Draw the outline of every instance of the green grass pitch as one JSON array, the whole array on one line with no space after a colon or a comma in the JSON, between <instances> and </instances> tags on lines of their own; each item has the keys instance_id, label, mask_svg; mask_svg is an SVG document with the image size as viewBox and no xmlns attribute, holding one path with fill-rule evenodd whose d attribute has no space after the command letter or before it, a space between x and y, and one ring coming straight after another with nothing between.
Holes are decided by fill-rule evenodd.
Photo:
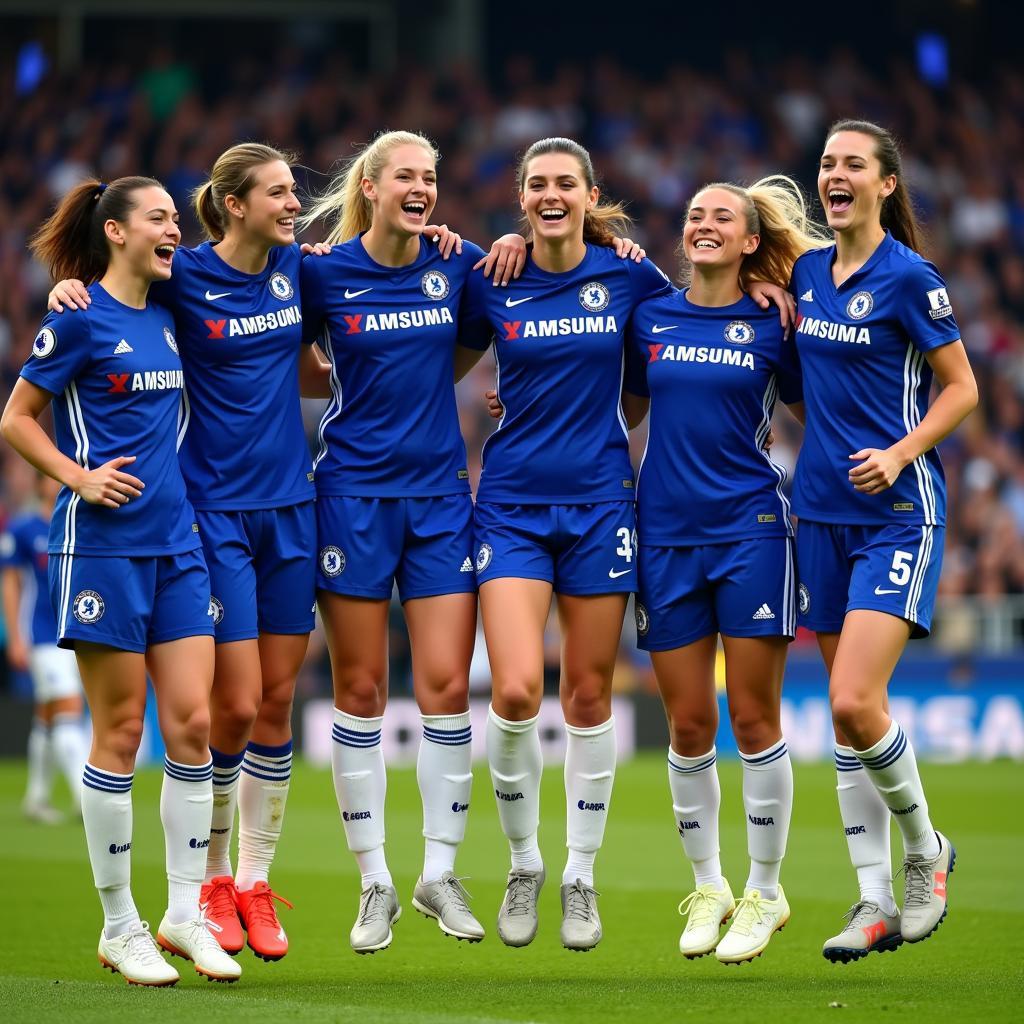
<instances>
[{"instance_id":1,"label":"green grass pitch","mask_svg":"<svg viewBox=\"0 0 1024 1024\"><path fill-rule=\"evenodd\" d=\"M676 951L681 922L675 907L693 882L673 828L663 757L649 754L619 768L606 844L597 862L605 940L590 954L572 954L559 946L558 884L564 856L564 801L559 770L545 774L541 839L550 877L541 897L541 930L530 948L504 948L493 930L508 862L484 768L478 765L468 836L458 864L488 935L482 944L457 943L411 909L410 898L421 857L420 812L413 771L391 771L388 798L388 854L404 907L390 950L358 958L346 939L357 907L358 878L342 837L329 773L300 766L295 774L273 883L296 907L282 913L292 952L278 964L265 964L243 951L243 979L234 986L210 984L177 959L183 980L172 990L131 988L96 963L95 948L101 921L80 824L48 828L27 824L18 813L25 769L20 764L0 764L0 857L6 905L0 972L0 1017L5 1021L187 1022L342 1022L409 1024L536 1022L707 1021L715 1022L1020 1020L1024 953L1022 768L1009 763L923 767L934 818L958 847L949 915L937 933L923 943L849 965L831 965L820 956L821 941L836 929L855 892L835 805L834 772L825 764L796 768L796 805L783 879L792 908L791 922L758 961L728 968L709 958L687 962ZM156 927L164 906L163 852L158 819L159 771L147 770L136 776L133 885L140 912ZM722 859L733 889L741 889L746 869L738 764L720 764L723 793Z\"/></svg>"}]
</instances>

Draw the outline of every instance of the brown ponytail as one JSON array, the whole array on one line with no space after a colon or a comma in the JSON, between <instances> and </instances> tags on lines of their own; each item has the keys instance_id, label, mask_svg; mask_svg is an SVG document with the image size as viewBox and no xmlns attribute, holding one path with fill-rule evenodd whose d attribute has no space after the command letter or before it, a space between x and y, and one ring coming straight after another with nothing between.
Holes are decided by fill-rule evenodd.
<instances>
[{"instance_id":1,"label":"brown ponytail","mask_svg":"<svg viewBox=\"0 0 1024 1024\"><path fill-rule=\"evenodd\" d=\"M131 176L118 179L106 185L94 178L82 182L65 195L54 212L30 239L29 248L33 255L47 266L54 281L75 278L87 285L93 283L103 275L109 263L110 251L104 230L106 220L126 222L135 205L134 194L139 190L151 187L164 188L160 182L149 177Z\"/></svg>"},{"instance_id":2,"label":"brown ponytail","mask_svg":"<svg viewBox=\"0 0 1024 1024\"><path fill-rule=\"evenodd\" d=\"M917 221L910 195L905 182L901 156L897 143L893 135L885 129L871 122L852 119L845 119L835 122L829 129L826 138L830 138L837 133L846 131L859 133L873 138L875 142L875 156L879 160L882 177L897 176L895 191L883 201L880 217L881 226L897 240L916 252L921 252L922 233Z\"/></svg>"},{"instance_id":3,"label":"brown ponytail","mask_svg":"<svg viewBox=\"0 0 1024 1024\"><path fill-rule=\"evenodd\" d=\"M626 235L633 223L626 213L623 203L611 203L600 199L595 207L584 214L583 237L585 242L608 248L612 247L616 237ZM527 166L532 159L539 156L554 153L566 154L576 159L580 166L588 190L594 187L596 183L594 168L588 150L573 140L562 137L551 137L534 142L524 153L518 164L516 174L517 186L520 193L524 193ZM523 222L528 235L531 229L524 215Z\"/></svg>"},{"instance_id":4,"label":"brown ponytail","mask_svg":"<svg viewBox=\"0 0 1024 1024\"><path fill-rule=\"evenodd\" d=\"M213 166L209 180L194 190L191 197L194 211L207 236L215 242L223 239L230 219L225 204L226 197L230 195L243 200L255 183L255 171L261 166L278 160L290 165L297 162L296 154L281 151L271 146L259 143L242 143L231 147L219 156Z\"/></svg>"}]
</instances>

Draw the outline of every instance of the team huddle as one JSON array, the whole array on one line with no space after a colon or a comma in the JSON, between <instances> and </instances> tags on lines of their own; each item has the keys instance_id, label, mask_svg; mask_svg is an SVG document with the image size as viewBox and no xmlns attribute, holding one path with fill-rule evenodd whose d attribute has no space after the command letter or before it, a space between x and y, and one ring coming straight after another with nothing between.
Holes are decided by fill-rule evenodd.
<instances>
[{"instance_id":1,"label":"team huddle","mask_svg":"<svg viewBox=\"0 0 1024 1024\"><path fill-rule=\"evenodd\" d=\"M48 535L48 586L56 633L34 642L74 651L93 722L93 744L82 776L81 809L104 920L97 956L132 984L173 985L180 977L160 951L187 958L202 976L234 982L243 945L268 961L289 951L269 875L284 819L291 772L293 691L318 606L328 642L334 691L332 770L342 826L362 879L350 944L357 954L386 949L403 909L384 854L386 770L381 747L390 598L396 585L407 621L423 732L416 769L423 806L424 862L410 902L449 935L477 943L486 933L455 870L471 807L469 669L480 612L493 684L485 741L492 785L511 860L496 933L510 947L534 940L546 865L538 844L544 629L554 597L562 633L567 858L560 878L562 945L586 952L603 938L594 873L611 806L616 757L610 685L629 595L634 593L638 646L649 651L669 721L668 779L676 825L695 876L679 946L683 955L740 964L760 955L791 913L780 879L793 801L792 770L779 715L786 651L799 623L815 631L830 680L840 812L860 890L840 932L824 941L824 957L842 963L927 938L942 922L955 850L931 822L911 743L888 713L885 687L909 637L928 634L942 556L946 486L935 446L974 408L978 394L941 277L921 256L897 148L885 130L852 120L829 130L816 183L830 232L810 221L800 189L786 177L705 186L690 199L682 224L685 287L677 289L628 237L624 210L601 197L587 150L567 138L534 142L518 163L516 184L528 238L507 234L485 251L429 221L437 199L437 151L421 134L389 131L368 144L302 217L288 154L250 142L224 152L193 201L209 240L184 249L171 196L149 177L84 182L65 198L31 243L59 284L0 424L4 438L59 489ZM166 751L160 810L166 841L168 906L154 937L131 897L132 782L149 673ZM722 638L730 715L741 758L750 872L737 899L720 866L714 660ZM490 348L497 367L489 408L499 423L483 448L480 485L472 496L454 386ZM790 505L768 436L778 400L806 427ZM312 463L302 425L300 396L328 399ZM888 831L893 818L904 841L904 906L895 903ZM629 431L649 416L648 446L635 481L628 450ZM299 250L297 227L327 222L325 242ZM56 441L37 423L52 404Z\"/></svg>"}]
</instances>

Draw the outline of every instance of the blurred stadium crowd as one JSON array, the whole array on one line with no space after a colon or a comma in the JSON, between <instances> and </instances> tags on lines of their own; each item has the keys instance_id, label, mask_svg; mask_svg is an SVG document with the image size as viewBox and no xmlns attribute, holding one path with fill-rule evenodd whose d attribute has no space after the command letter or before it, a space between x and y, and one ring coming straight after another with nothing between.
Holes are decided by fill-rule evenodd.
<instances>
[{"instance_id":1,"label":"blurred stadium crowd","mask_svg":"<svg viewBox=\"0 0 1024 1024\"><path fill-rule=\"evenodd\" d=\"M186 242L200 240L187 199L221 150L242 139L264 140L298 153L304 187L321 189L330 170L383 127L421 130L437 142L442 153L436 219L483 245L519 224L512 174L516 154L534 139L553 134L571 135L589 147L606 194L628 202L636 237L670 277L675 275L679 223L686 200L703 183L716 180L750 182L767 173L788 172L813 193L818 154L829 122L841 116L864 116L893 129L903 141L908 179L928 231L928 254L944 274L980 386L982 406L942 448L951 495L942 592L997 602L1024 589L1024 73L1020 66L993 67L984 83L937 89L924 84L910 64L892 63L883 78L845 51L811 62L797 55L763 67L738 54L716 63L713 72L678 67L653 80L640 78L609 59L561 66L549 77L526 58L510 59L492 81L458 65L441 73L407 65L389 81L356 73L340 56L308 66L301 49L284 47L271 65L256 58L194 68L176 60L169 50L151 49L145 63L89 61L69 80L51 72L26 91L5 75L0 83L0 399L5 400L35 335L49 285L46 270L27 257L26 240L64 190L89 171L109 180L124 174L152 173L167 185L183 215ZM491 428L481 397L491 378L485 362L459 387L463 427L475 477L481 442ZM16 510L31 489L31 475L9 449L0 453L0 518ZM774 456L790 466L795 462L799 434L781 415ZM311 428L319 410L309 406Z\"/></svg>"}]
</instances>

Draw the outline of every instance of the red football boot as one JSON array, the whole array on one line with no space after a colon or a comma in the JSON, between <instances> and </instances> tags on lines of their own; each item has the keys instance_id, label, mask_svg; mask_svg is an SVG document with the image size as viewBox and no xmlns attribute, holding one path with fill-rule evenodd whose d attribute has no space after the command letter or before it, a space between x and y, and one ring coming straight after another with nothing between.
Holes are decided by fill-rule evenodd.
<instances>
[{"instance_id":1,"label":"red football boot","mask_svg":"<svg viewBox=\"0 0 1024 1024\"><path fill-rule=\"evenodd\" d=\"M237 892L238 912L248 936L248 945L256 956L268 962L282 959L288 951L288 940L285 932L279 921L274 904L275 899L291 909L293 905L287 900L273 892L267 882L259 881L249 890Z\"/></svg>"},{"instance_id":2,"label":"red football boot","mask_svg":"<svg viewBox=\"0 0 1024 1024\"><path fill-rule=\"evenodd\" d=\"M201 890L200 903L205 909L207 919L218 926L212 932L223 950L233 956L240 953L245 943L238 911L238 901L239 895L231 876L218 876L203 885Z\"/></svg>"}]
</instances>

